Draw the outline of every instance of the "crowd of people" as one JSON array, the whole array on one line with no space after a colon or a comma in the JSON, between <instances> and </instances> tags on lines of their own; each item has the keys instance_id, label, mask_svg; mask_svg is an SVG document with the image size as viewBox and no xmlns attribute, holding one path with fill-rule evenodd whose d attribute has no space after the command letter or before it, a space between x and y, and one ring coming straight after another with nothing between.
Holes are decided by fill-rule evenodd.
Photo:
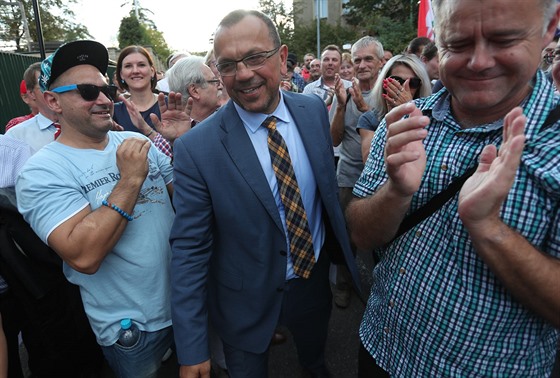
<instances>
[{"instance_id":1,"label":"crowd of people","mask_svg":"<svg viewBox=\"0 0 560 378\"><path fill-rule=\"evenodd\" d=\"M511 0L470 1L433 0L436 42L419 36L398 54L372 36L361 37L346 52L329 43L318 57L305 53L302 64L282 41L271 19L259 11L233 10L217 26L212 50L204 58L181 52L167 58L168 70L160 79L149 51L138 45L121 50L113 80L107 79L108 55L105 45L89 40L69 42L24 72L20 93L32 113L11 120L0 138L0 355L0 377L24 377L19 358L19 336L27 349L32 376L96 377L105 362L117 377L154 377L170 353L176 352L181 377L210 377L216 367L232 377L267 377L269 348L286 338L278 329L282 325L292 334L300 365L310 377L330 377L325 351L332 305L347 309L354 293L362 294L356 259L358 251L374 254L373 282L359 331L358 377L552 376L560 338L560 116L558 86L560 79L559 6L555 0Z\"/></svg>"}]
</instances>

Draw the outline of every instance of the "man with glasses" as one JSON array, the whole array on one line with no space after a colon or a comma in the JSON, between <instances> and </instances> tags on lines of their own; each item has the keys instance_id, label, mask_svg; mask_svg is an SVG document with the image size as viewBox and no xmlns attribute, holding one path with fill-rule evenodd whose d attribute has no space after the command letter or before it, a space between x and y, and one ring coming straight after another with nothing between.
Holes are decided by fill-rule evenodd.
<instances>
[{"instance_id":1,"label":"man with glasses","mask_svg":"<svg viewBox=\"0 0 560 378\"><path fill-rule=\"evenodd\" d=\"M191 127L202 121L215 112L219 107L219 101L223 87L221 81L204 62L204 58L196 56L190 56L180 60L167 72L167 76L170 90L173 92L182 94L182 100L186 103L191 97L192 105L191 115L192 121Z\"/></svg>"},{"instance_id":2,"label":"man with glasses","mask_svg":"<svg viewBox=\"0 0 560 378\"><path fill-rule=\"evenodd\" d=\"M40 238L59 254L64 262L64 272L68 280L80 287L85 310L93 330L107 360L118 377L155 377L162 358L173 342L169 297L169 264L171 252L167 240L174 215L170 198L172 191L172 170L169 158L151 146L150 140L135 133L113 131L112 113L116 92L115 86L108 86L104 77L108 63L108 54L105 46L93 41L76 41L64 45L43 62L40 80L48 105L57 115L63 130L60 137L30 158L22 170L16 185L18 208ZM131 346L120 345L121 320L129 319L140 332L139 339Z\"/></svg>"},{"instance_id":3,"label":"man with glasses","mask_svg":"<svg viewBox=\"0 0 560 378\"><path fill-rule=\"evenodd\" d=\"M301 365L314 377L328 377L324 355L332 298L328 276L330 261L336 257L347 263L357 286L358 278L336 192L331 140L325 106L319 98L280 90L280 80L286 73L287 47L281 44L276 28L268 17L257 11L236 10L221 21L215 34L214 45L217 67L229 96L232 100L175 142L174 181L175 188L174 205L177 211L170 238L173 252L172 266L172 310L181 377L209 377L208 330L209 322L223 341L228 371L232 377L268 377L267 357L271 338L277 325L286 325L293 335Z\"/></svg>"}]
</instances>

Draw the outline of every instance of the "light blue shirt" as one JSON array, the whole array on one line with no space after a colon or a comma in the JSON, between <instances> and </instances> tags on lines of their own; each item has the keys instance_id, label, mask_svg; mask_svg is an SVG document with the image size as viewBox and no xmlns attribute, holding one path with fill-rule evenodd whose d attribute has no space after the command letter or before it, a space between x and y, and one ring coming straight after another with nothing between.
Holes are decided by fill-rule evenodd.
<instances>
[{"instance_id":1,"label":"light blue shirt","mask_svg":"<svg viewBox=\"0 0 560 378\"><path fill-rule=\"evenodd\" d=\"M28 144L31 148L33 154L49 143L54 142L54 136L56 132L56 128L51 120L40 113L39 112L36 116L13 127L8 130L5 135L9 136L12 138L20 140Z\"/></svg>"},{"instance_id":2,"label":"light blue shirt","mask_svg":"<svg viewBox=\"0 0 560 378\"><path fill-rule=\"evenodd\" d=\"M262 124L266 118L272 115L277 118L277 129L284 139L288 149L301 194L303 204L307 214L309 226L312 236L315 258L317 262L324 241L325 231L322 219L322 208L317 186L307 153L294 120L288 110L281 93L281 99L278 106L272 114L252 113L246 111L234 103L236 109L243 123L252 143L275 200L282 222L286 236L288 254L286 280L298 277L294 272L291 258L289 252L289 241L284 208L278 188L277 180L271 162L267 139L268 131Z\"/></svg>"},{"instance_id":3,"label":"light blue shirt","mask_svg":"<svg viewBox=\"0 0 560 378\"><path fill-rule=\"evenodd\" d=\"M143 331L154 332L171 325L169 264L171 257L171 249L168 240L174 213L166 186L172 181L172 169L169 158L155 148L151 148L148 153L149 172L140 190L132 215L134 220L128 223L118 242L106 256L95 274L82 274L64 263L63 270L68 280L79 286L85 311L100 345L107 346L114 344L118 337L121 319L129 318ZM51 143L32 156L23 167L16 184L18 209L43 242L47 243L50 233L88 205L93 211L102 206L102 201L107 199L120 178L116 155L117 148L126 138L139 137L137 133L124 132L108 132L108 144L103 150L74 148L57 142Z\"/></svg>"}]
</instances>

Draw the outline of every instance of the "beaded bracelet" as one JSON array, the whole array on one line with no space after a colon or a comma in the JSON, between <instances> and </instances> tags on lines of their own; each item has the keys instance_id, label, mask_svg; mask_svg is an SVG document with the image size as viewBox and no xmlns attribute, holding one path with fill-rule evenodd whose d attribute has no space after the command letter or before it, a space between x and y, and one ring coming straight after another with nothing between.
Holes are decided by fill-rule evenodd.
<instances>
[{"instance_id":1,"label":"beaded bracelet","mask_svg":"<svg viewBox=\"0 0 560 378\"><path fill-rule=\"evenodd\" d=\"M102 205L106 206L114 210L120 214L122 216L129 221L133 221L133 217L129 214L114 204L107 202L109 201L103 200L102 203Z\"/></svg>"}]
</instances>

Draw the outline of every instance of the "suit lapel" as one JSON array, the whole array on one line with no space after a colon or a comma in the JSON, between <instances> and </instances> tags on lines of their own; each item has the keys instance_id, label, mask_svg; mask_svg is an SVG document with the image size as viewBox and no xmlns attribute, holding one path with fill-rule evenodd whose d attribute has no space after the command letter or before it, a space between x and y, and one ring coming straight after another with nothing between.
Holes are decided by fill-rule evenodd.
<instances>
[{"instance_id":1,"label":"suit lapel","mask_svg":"<svg viewBox=\"0 0 560 378\"><path fill-rule=\"evenodd\" d=\"M223 116L221 120L221 126L224 131L222 138L222 142L226 151L238 169L241 175L253 191L278 227L280 231L284 232L283 227L275 201L257 156L251 141L240 118L235 110L232 100L225 107Z\"/></svg>"},{"instance_id":2,"label":"suit lapel","mask_svg":"<svg viewBox=\"0 0 560 378\"><path fill-rule=\"evenodd\" d=\"M312 170L324 203L328 203L333 200L328 194L326 199L324 195L331 192L324 189L328 187L329 181L332 177L328 174L330 171L334 172L334 161L332 157L332 146L326 138L326 131L319 128L324 127L328 127L328 125L321 125L317 123L321 118L314 113L317 109L310 109L304 103L287 92L284 96L286 104L295 122L309 159ZM333 166L326 166L332 161Z\"/></svg>"}]
</instances>

